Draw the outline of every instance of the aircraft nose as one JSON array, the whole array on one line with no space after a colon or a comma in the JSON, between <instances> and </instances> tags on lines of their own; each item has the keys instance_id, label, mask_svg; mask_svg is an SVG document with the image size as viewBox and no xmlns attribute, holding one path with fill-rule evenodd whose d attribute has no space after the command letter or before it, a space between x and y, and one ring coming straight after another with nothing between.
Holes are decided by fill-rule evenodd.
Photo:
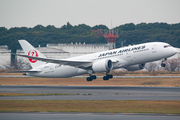
<instances>
[{"instance_id":1,"label":"aircraft nose","mask_svg":"<svg viewBox=\"0 0 180 120\"><path fill-rule=\"evenodd\" d=\"M172 54L176 55L175 54L179 51L175 48L172 48Z\"/></svg>"}]
</instances>

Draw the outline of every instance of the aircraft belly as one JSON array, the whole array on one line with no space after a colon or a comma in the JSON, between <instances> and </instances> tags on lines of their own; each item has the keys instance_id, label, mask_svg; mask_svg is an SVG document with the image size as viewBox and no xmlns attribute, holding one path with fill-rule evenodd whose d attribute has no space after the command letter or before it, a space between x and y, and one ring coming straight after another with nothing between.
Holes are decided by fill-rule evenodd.
<instances>
[{"instance_id":1,"label":"aircraft belly","mask_svg":"<svg viewBox=\"0 0 180 120\"><path fill-rule=\"evenodd\" d=\"M134 61L137 62L141 63L145 63L155 61L162 59L162 53L157 50L157 51L153 53L154 52L148 51L144 52L143 54L141 53L142 54L137 54Z\"/></svg>"},{"instance_id":2,"label":"aircraft belly","mask_svg":"<svg viewBox=\"0 0 180 120\"><path fill-rule=\"evenodd\" d=\"M152 54L148 51L144 51L140 52L136 52L132 53L130 55L129 54L127 58L127 56L125 57L124 58L125 61L127 61L127 64L124 66L129 65L140 64L145 63L152 59L150 54Z\"/></svg>"},{"instance_id":3,"label":"aircraft belly","mask_svg":"<svg viewBox=\"0 0 180 120\"><path fill-rule=\"evenodd\" d=\"M76 75L77 75L78 70L79 69L74 67L68 66L62 66L58 68L55 68L54 70L53 77L58 78L63 78L70 77Z\"/></svg>"},{"instance_id":4,"label":"aircraft belly","mask_svg":"<svg viewBox=\"0 0 180 120\"><path fill-rule=\"evenodd\" d=\"M64 78L71 77L83 74L86 74L87 72L87 71L82 69L69 66L62 66L64 67L59 67L59 68L54 70L53 77L58 78Z\"/></svg>"}]
</instances>

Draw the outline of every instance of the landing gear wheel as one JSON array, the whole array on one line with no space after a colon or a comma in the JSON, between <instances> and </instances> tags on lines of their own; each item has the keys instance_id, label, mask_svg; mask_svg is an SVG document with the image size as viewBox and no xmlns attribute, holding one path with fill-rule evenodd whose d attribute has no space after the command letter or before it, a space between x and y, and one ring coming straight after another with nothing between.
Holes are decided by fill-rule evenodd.
<instances>
[{"instance_id":1,"label":"landing gear wheel","mask_svg":"<svg viewBox=\"0 0 180 120\"><path fill-rule=\"evenodd\" d=\"M91 76L86 78L86 79L88 82L93 80L94 79L98 78L95 76L97 75L89 75Z\"/></svg>"},{"instance_id":2,"label":"landing gear wheel","mask_svg":"<svg viewBox=\"0 0 180 120\"><path fill-rule=\"evenodd\" d=\"M109 80L109 77L108 76L104 76L103 79L104 80Z\"/></svg>"},{"instance_id":3,"label":"landing gear wheel","mask_svg":"<svg viewBox=\"0 0 180 120\"><path fill-rule=\"evenodd\" d=\"M167 65L163 62L167 61L167 58L164 58L163 60L162 58L161 67L165 67Z\"/></svg>"},{"instance_id":4,"label":"landing gear wheel","mask_svg":"<svg viewBox=\"0 0 180 120\"><path fill-rule=\"evenodd\" d=\"M111 79L113 78L113 75L112 76L111 74L106 76Z\"/></svg>"},{"instance_id":5,"label":"landing gear wheel","mask_svg":"<svg viewBox=\"0 0 180 120\"><path fill-rule=\"evenodd\" d=\"M108 80L113 78L113 75L106 73L106 76L103 77L103 80Z\"/></svg>"},{"instance_id":6,"label":"landing gear wheel","mask_svg":"<svg viewBox=\"0 0 180 120\"><path fill-rule=\"evenodd\" d=\"M90 76L91 79L95 79L98 78L94 75Z\"/></svg>"},{"instance_id":7,"label":"landing gear wheel","mask_svg":"<svg viewBox=\"0 0 180 120\"><path fill-rule=\"evenodd\" d=\"M162 62L161 67L165 67L166 65L167 64L163 63Z\"/></svg>"},{"instance_id":8,"label":"landing gear wheel","mask_svg":"<svg viewBox=\"0 0 180 120\"><path fill-rule=\"evenodd\" d=\"M87 77L86 79L88 82L94 80L90 78L92 77Z\"/></svg>"}]
</instances>

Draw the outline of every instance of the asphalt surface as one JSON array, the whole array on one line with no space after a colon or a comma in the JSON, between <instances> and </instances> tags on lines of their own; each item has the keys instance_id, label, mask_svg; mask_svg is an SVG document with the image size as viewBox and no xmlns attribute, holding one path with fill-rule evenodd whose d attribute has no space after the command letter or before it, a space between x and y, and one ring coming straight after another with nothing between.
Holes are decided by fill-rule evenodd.
<instances>
[{"instance_id":1,"label":"asphalt surface","mask_svg":"<svg viewBox=\"0 0 180 120\"><path fill-rule=\"evenodd\" d=\"M74 95L66 95L46 96L0 96L0 100L180 100L180 87L124 87L98 86L0 86L0 93L69 93Z\"/></svg>"},{"instance_id":2,"label":"asphalt surface","mask_svg":"<svg viewBox=\"0 0 180 120\"><path fill-rule=\"evenodd\" d=\"M0 113L0 120L32 120L36 119L41 120L178 120L180 119L180 115L174 115L156 114L126 114L112 113L114 114L108 113Z\"/></svg>"},{"instance_id":3,"label":"asphalt surface","mask_svg":"<svg viewBox=\"0 0 180 120\"><path fill-rule=\"evenodd\" d=\"M1 84L0 89L0 93L66 93L74 94L76 95L71 95L49 96L6 96L0 96L0 100L15 100L13 99L20 100L180 100L180 88L178 87L111 87L105 86L107 87L101 86L47 86L2 86ZM36 119L41 120L92 120L101 120L99 119L108 120L131 120L129 119L138 120L178 120L180 119L180 115L176 115L156 114L138 114L110 113L57 113L51 112L41 113L37 112L33 113L28 113L24 112L26 113L0 113L0 120L32 120Z\"/></svg>"}]
</instances>

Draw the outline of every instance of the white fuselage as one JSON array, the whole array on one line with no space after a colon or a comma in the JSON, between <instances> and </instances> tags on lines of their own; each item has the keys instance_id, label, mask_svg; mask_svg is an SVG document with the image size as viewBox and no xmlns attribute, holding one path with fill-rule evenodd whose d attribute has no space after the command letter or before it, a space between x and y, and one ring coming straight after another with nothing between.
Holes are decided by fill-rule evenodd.
<instances>
[{"instance_id":1,"label":"white fuselage","mask_svg":"<svg viewBox=\"0 0 180 120\"><path fill-rule=\"evenodd\" d=\"M167 58L173 56L177 52L175 48L171 47L169 44L161 42L150 42L152 43L147 43L136 45L120 48L112 50L95 53L81 56L70 58L67 59L70 60L87 60L95 62L99 60L106 59L110 59L113 63L113 69L115 69L133 65L145 63L153 61L162 60L160 59ZM75 76L84 74L88 74L88 71L84 69L74 67L65 65L61 65L52 63L47 63L47 64L38 67L32 70L42 70L41 72L35 73L27 73L27 75L31 76L44 77L48 77L63 78Z\"/></svg>"}]
</instances>

